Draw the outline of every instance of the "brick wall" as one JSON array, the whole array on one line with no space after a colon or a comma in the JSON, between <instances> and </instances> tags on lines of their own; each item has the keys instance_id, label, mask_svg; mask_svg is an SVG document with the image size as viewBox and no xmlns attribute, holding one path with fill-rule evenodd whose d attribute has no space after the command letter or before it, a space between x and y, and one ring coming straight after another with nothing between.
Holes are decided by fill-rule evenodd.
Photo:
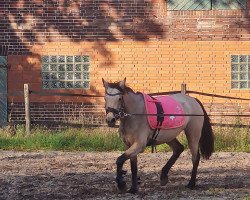
<instances>
[{"instance_id":1,"label":"brick wall","mask_svg":"<svg viewBox=\"0 0 250 200\"><path fill-rule=\"evenodd\" d=\"M8 62L10 66L8 73L8 92L14 92L23 91L23 83L29 83L32 90L42 91L41 72L41 55L89 55L91 64L90 75L90 90L58 90L54 92L63 92L87 94L104 94L101 78L114 81L127 77L127 82L135 91L156 92L179 90L181 83L186 82L189 90L246 98L250 98L250 90L231 90L231 54L250 54L250 1L248 1L247 10L180 11L166 11L166 0L147 0L137 1L127 0L115 1L111 0L103 1L84 0L74 1L43 1L39 0L19 1L0 1L1 16L0 21L0 38L1 44L8 47ZM104 104L102 98L62 97L48 97L31 95L31 103L40 108L44 102L54 106L63 104L67 110L69 105L92 105L93 109ZM249 112L249 102L241 101L231 101L200 96L196 96L203 102L207 104L218 104L225 105L229 103L234 110L239 105L244 112ZM12 96L8 98L9 105L13 105L9 110L14 121L22 118L22 111L18 112L14 115L12 110L22 104L23 97ZM48 106L48 110L54 112L54 108Z\"/></svg>"},{"instance_id":2,"label":"brick wall","mask_svg":"<svg viewBox=\"0 0 250 200\"><path fill-rule=\"evenodd\" d=\"M121 41L119 42L102 42L109 55L105 56L100 55L99 50L93 48L95 42L67 43L51 43L41 46L38 45L33 47L39 55L46 55L69 54L71 55L86 54L90 55L91 63L90 71L91 87L89 90L65 90L70 93L95 94L103 94L104 90L102 84L101 78L115 81L127 76L127 82L135 91L156 92L179 90L183 82L187 83L188 89L203 92L213 93L238 97L249 98L249 90L231 90L231 54L250 54L250 41L153 41L143 42ZM9 91L23 91L23 83L30 83L31 90L42 90L41 75L41 65L40 56L21 56L9 55L8 59L11 67L8 76L9 81L8 86ZM32 95L31 100L35 102L48 101L56 102L67 101L100 103L101 98L92 99L76 97L44 97ZM10 101L21 101L22 99L11 96ZM211 97L199 97L203 101L210 101ZM218 98L217 103L222 101Z\"/></svg>"},{"instance_id":3,"label":"brick wall","mask_svg":"<svg viewBox=\"0 0 250 200\"><path fill-rule=\"evenodd\" d=\"M141 1L127 0L114 1L112 0L100 1L88 0L66 1L62 0L50 1L35 0L19 1L6 0L0 2L1 16L0 27L1 31L0 43L9 47L9 54L13 55L36 54L36 52L32 51L33 46L38 44L42 45L52 42L70 42L79 43L83 41L94 41L92 42L125 40L138 41L160 40L203 41L219 40L220 41L237 40L247 41L250 39L249 30L250 22L249 13L249 9L243 10L222 10L200 11L166 11L166 0L139 0ZM246 7L250 7L249 0Z\"/></svg>"}]
</instances>

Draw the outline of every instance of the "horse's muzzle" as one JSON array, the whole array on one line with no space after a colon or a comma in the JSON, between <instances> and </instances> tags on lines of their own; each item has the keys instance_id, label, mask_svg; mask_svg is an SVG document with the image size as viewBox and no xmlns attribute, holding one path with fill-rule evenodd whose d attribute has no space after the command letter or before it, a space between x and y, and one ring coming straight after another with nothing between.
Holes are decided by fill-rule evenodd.
<instances>
[{"instance_id":1,"label":"horse's muzzle","mask_svg":"<svg viewBox=\"0 0 250 200\"><path fill-rule=\"evenodd\" d=\"M114 118L110 119L106 119L106 121L109 127L115 127L116 121L116 119Z\"/></svg>"}]
</instances>

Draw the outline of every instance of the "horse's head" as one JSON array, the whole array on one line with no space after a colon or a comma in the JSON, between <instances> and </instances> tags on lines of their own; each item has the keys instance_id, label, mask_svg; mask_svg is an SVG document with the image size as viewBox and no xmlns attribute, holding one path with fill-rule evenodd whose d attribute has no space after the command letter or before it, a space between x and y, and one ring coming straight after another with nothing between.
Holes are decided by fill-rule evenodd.
<instances>
[{"instance_id":1,"label":"horse's head","mask_svg":"<svg viewBox=\"0 0 250 200\"><path fill-rule=\"evenodd\" d=\"M102 79L103 83L103 85L105 88L105 103L106 117L106 121L109 127L114 127L117 119L119 118L119 113L122 111L123 107L123 103L122 94L123 96L125 86L126 78L122 81L121 81L114 83L109 83Z\"/></svg>"}]
</instances>

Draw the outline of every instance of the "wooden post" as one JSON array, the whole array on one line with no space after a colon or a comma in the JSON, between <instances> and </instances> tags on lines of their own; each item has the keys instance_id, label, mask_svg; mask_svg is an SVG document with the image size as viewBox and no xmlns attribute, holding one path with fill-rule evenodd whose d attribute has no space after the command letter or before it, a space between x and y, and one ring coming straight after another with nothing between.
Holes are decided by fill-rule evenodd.
<instances>
[{"instance_id":1,"label":"wooden post","mask_svg":"<svg viewBox=\"0 0 250 200\"><path fill-rule=\"evenodd\" d=\"M181 92L182 94L186 94L186 90L187 92L186 87L186 83L182 83L181 86Z\"/></svg>"},{"instance_id":2,"label":"wooden post","mask_svg":"<svg viewBox=\"0 0 250 200\"><path fill-rule=\"evenodd\" d=\"M29 86L28 84L24 84L24 97L25 109L25 113L26 129L26 135L29 135L31 131L30 113L30 109L29 94Z\"/></svg>"}]
</instances>

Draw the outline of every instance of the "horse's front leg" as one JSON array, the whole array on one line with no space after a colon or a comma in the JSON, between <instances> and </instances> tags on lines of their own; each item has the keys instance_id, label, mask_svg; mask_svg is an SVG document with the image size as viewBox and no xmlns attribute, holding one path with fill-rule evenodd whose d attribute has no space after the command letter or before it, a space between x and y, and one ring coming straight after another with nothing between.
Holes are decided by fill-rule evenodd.
<instances>
[{"instance_id":1,"label":"horse's front leg","mask_svg":"<svg viewBox=\"0 0 250 200\"><path fill-rule=\"evenodd\" d=\"M125 162L128 158L125 153L123 154L117 158L116 164L117 166L117 173L116 180L119 190L124 191L126 191L126 182L124 180L123 176L124 176L126 172L122 169Z\"/></svg>"},{"instance_id":2,"label":"horse's front leg","mask_svg":"<svg viewBox=\"0 0 250 200\"><path fill-rule=\"evenodd\" d=\"M130 158L131 164L132 180L132 184L131 188L128 192L132 193L136 193L138 191L137 174L137 155L141 152L142 152L145 147L145 145L139 145L138 143L134 143L130 148L125 151L125 153L118 157L117 162L116 160L117 168L117 174L116 181L119 189L122 191L126 190L126 182L125 182L123 177L124 175L123 166L126 160Z\"/></svg>"}]
</instances>

